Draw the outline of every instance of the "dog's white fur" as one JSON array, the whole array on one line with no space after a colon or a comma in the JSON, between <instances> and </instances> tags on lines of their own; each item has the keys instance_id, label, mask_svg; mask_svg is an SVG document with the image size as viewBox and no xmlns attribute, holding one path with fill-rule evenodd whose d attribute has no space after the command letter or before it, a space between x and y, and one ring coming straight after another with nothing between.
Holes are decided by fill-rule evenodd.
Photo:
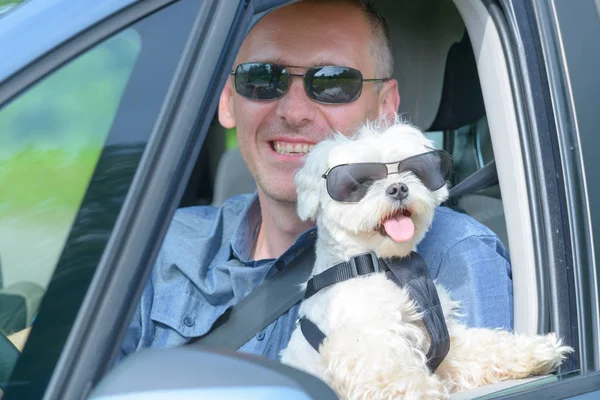
<instances>
[{"instance_id":1,"label":"dog's white fur","mask_svg":"<svg viewBox=\"0 0 600 400\"><path fill-rule=\"evenodd\" d=\"M408 293L381 274L347 280L322 290L302 303L299 313L314 322L327 336L318 353L311 347L297 327L293 333L287 348L282 352L282 362L304 370L323 379L344 399L398 399L447 398L450 393L500 381L548 373L556 369L572 349L562 345L556 335L532 336L513 334L506 331L468 328L457 321L457 305L443 288L438 289L451 339L450 352L435 373L431 374L426 365L426 354L429 347L429 339L416 308ZM411 173L393 174L373 184L364 199L355 204L338 203L329 197L322 174L335 165L360 162L392 162L432 150L432 143L416 128L397 121L385 130L377 124L367 124L352 138L337 135L316 145L306 157L305 166L295 175L298 192L298 212L301 219L315 221L319 227L313 275L363 252L374 251L379 257L406 256L415 248L430 227L435 210L448 196L447 185L432 193ZM387 186L400 181L410 187L406 205L411 211L415 230L412 240L399 244L379 231L382 221L399 210L398 204L385 195Z\"/></svg>"}]
</instances>

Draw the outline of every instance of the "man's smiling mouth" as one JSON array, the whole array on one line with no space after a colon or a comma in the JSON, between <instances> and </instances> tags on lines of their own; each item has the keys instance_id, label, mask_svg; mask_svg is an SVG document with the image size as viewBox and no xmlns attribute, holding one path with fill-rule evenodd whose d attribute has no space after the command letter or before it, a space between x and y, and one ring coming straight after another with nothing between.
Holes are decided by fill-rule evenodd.
<instances>
[{"instance_id":1,"label":"man's smiling mouth","mask_svg":"<svg viewBox=\"0 0 600 400\"><path fill-rule=\"evenodd\" d=\"M314 144L306 143L292 143L280 141L274 141L269 143L273 150L279 154L286 155L304 155L308 153L313 148Z\"/></svg>"}]
</instances>

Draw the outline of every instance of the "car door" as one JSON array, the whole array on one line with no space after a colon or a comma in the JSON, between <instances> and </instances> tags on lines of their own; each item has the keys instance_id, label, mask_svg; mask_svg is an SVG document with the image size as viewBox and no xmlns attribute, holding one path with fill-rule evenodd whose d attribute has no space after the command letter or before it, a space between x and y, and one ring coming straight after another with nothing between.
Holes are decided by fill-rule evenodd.
<instances>
[{"instance_id":1,"label":"car door","mask_svg":"<svg viewBox=\"0 0 600 400\"><path fill-rule=\"evenodd\" d=\"M71 2L60 0L26 2L3 15L0 21L0 84L0 252L4 288L27 284L36 290L16 292L26 305L16 309L24 317L2 332L8 336L16 330L32 328L7 382L0 382L6 399L83 398L109 367L149 271L169 221L175 209L216 108L218 96L235 53L255 12L262 11L260 2L253 7L246 1L149 0L143 1L119 0Z\"/></svg>"}]
</instances>

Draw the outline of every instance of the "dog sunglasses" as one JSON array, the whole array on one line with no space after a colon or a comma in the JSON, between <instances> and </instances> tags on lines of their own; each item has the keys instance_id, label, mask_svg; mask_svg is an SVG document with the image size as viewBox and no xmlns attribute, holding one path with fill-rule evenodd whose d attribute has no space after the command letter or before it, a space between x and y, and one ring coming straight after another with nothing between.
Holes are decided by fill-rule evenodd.
<instances>
[{"instance_id":1,"label":"dog sunglasses","mask_svg":"<svg viewBox=\"0 0 600 400\"><path fill-rule=\"evenodd\" d=\"M452 167L452 157L446 152L442 150L435 150L407 158L403 160L389 163L380 163L372 162L343 164L332 167L322 176L326 181L326 185L329 196L336 201L346 203L357 203L365 197L371 185L376 181L384 179L390 175L410 171L431 191L437 190L444 186L449 179Z\"/></svg>"},{"instance_id":2,"label":"dog sunglasses","mask_svg":"<svg viewBox=\"0 0 600 400\"><path fill-rule=\"evenodd\" d=\"M353 102L360 97L364 82L385 82L391 78L375 79L364 79L361 72L354 68L338 66L327 66L307 67L291 66L285 67L279 64L258 62L250 62L238 65L235 70L230 73L234 78L236 92L246 98L253 100L275 100L285 96L291 84L291 76L303 77L305 91L308 97L314 101L326 104L344 104ZM297 68L306 69L305 74L291 74L287 68Z\"/></svg>"}]
</instances>

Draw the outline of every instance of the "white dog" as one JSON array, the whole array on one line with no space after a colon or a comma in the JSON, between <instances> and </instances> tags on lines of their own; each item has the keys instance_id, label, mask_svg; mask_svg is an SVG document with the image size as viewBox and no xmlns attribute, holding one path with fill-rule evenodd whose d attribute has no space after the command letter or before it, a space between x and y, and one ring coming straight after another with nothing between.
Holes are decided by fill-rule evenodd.
<instances>
[{"instance_id":1,"label":"white dog","mask_svg":"<svg viewBox=\"0 0 600 400\"><path fill-rule=\"evenodd\" d=\"M467 328L456 320L457 305L443 289L437 286L450 338L450 351L434 373L429 370L426 356L430 342L416 305L405 288L397 285L382 273L374 273L332 284L303 301L298 314L314 323L326 337L316 351L307 340L299 327L295 328L288 346L282 353L282 361L322 378L344 399L398 399L447 398L449 393L505 380L550 373L557 368L572 349L562 345L556 335L530 336L495 330ZM318 228L314 276L361 253L373 252L379 257L405 257L413 251L431 225L435 208L447 199L449 191L445 181L448 165L443 153L433 152L432 143L413 126L397 123L385 130L369 123L352 138L338 135L315 146L306 157L305 164L296 176L299 215L302 219L315 221Z\"/></svg>"}]
</instances>

